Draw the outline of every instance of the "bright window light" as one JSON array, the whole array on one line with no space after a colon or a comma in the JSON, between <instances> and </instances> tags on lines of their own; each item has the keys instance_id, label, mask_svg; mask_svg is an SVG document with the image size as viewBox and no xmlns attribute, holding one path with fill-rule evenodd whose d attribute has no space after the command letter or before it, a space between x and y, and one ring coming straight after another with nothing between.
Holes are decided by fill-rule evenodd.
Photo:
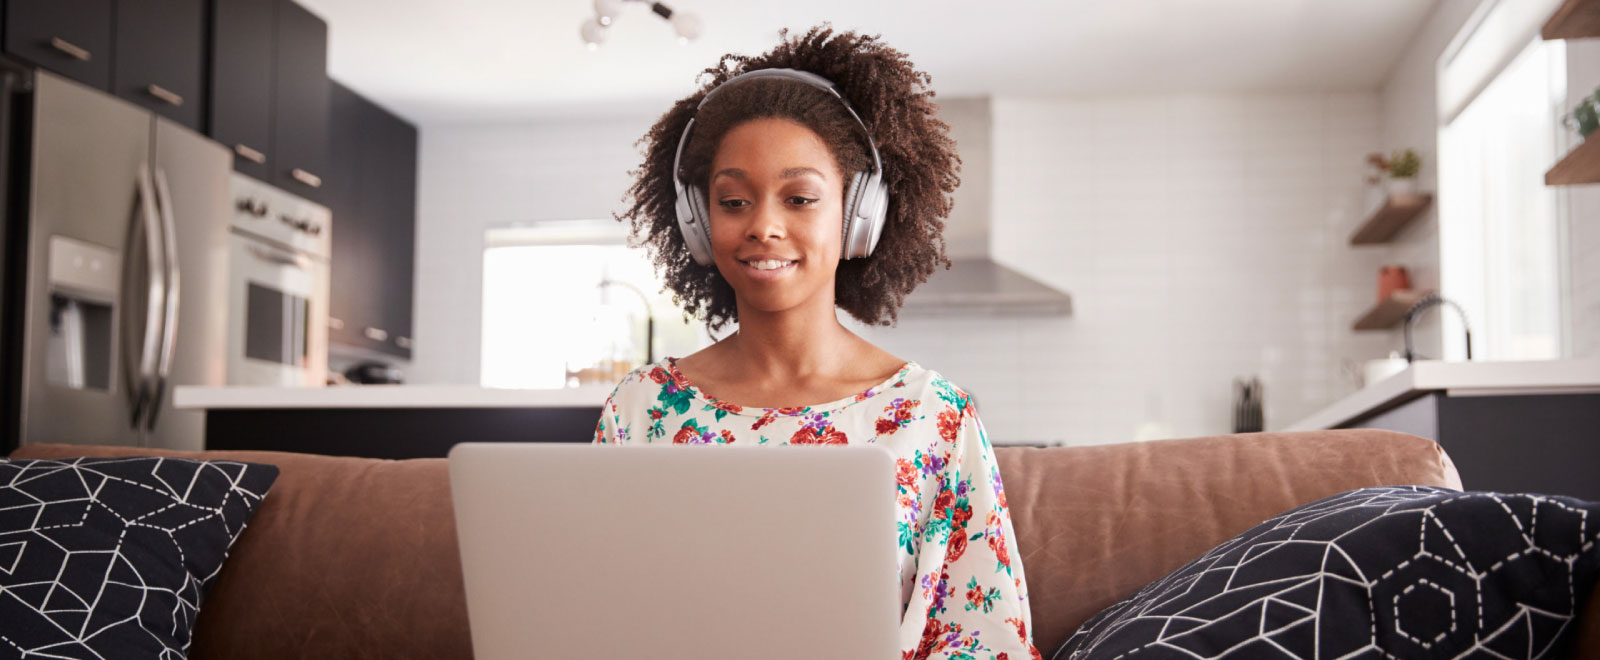
<instances>
[{"instance_id":1,"label":"bright window light","mask_svg":"<svg viewBox=\"0 0 1600 660\"><path fill-rule=\"evenodd\" d=\"M1440 133L1439 150L1441 198L1440 234L1442 294L1462 305L1472 323L1475 357L1498 360L1531 360L1560 358L1563 350L1563 248L1561 212L1554 189L1544 185L1543 174L1556 160L1561 128L1558 120L1565 102L1565 52L1561 42L1535 41L1526 48ZM1459 356L1464 352L1459 324L1448 314L1443 316L1446 355Z\"/></svg>"},{"instance_id":2,"label":"bright window light","mask_svg":"<svg viewBox=\"0 0 1600 660\"><path fill-rule=\"evenodd\" d=\"M644 250L628 247L619 229L596 223L568 223L545 227L490 230L484 254L483 333L480 383L487 387L549 389L583 385L611 384L646 360L646 304L634 290L644 293L655 318L655 358L684 355L706 344L700 325L686 322L662 289ZM603 280L620 284L602 287Z\"/></svg>"}]
</instances>

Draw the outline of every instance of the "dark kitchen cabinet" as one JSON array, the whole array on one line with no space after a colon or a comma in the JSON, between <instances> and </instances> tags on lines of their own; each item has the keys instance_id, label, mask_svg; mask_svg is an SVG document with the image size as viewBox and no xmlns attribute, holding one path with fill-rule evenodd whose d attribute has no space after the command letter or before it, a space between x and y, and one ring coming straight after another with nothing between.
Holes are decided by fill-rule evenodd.
<instances>
[{"instance_id":1,"label":"dark kitchen cabinet","mask_svg":"<svg viewBox=\"0 0 1600 660\"><path fill-rule=\"evenodd\" d=\"M274 40L279 0L213 0L211 17L210 89L208 94L211 108L206 134L234 151L235 170L263 181L271 181L272 82L274 67Z\"/></svg>"},{"instance_id":2,"label":"dark kitchen cabinet","mask_svg":"<svg viewBox=\"0 0 1600 660\"><path fill-rule=\"evenodd\" d=\"M206 22L203 0L119 0L115 7L115 63L112 74L112 92L197 131L202 130L202 87Z\"/></svg>"},{"instance_id":3,"label":"dark kitchen cabinet","mask_svg":"<svg viewBox=\"0 0 1600 660\"><path fill-rule=\"evenodd\" d=\"M325 202L323 179L328 173L328 132L331 84L326 74L327 24L304 8L291 2L282 2L278 7L274 80L273 143L276 152L271 160L274 170L272 182L280 188L313 201Z\"/></svg>"},{"instance_id":4,"label":"dark kitchen cabinet","mask_svg":"<svg viewBox=\"0 0 1600 660\"><path fill-rule=\"evenodd\" d=\"M331 91L329 207L333 214L333 252L331 260L330 341L409 359L411 352L418 133L414 126L343 85L332 83Z\"/></svg>"},{"instance_id":5,"label":"dark kitchen cabinet","mask_svg":"<svg viewBox=\"0 0 1600 660\"><path fill-rule=\"evenodd\" d=\"M327 204L330 82L326 74L328 24L307 9L287 0L212 0L211 74L209 136L234 149L236 170L313 201Z\"/></svg>"},{"instance_id":6,"label":"dark kitchen cabinet","mask_svg":"<svg viewBox=\"0 0 1600 660\"><path fill-rule=\"evenodd\" d=\"M109 90L111 85L113 51L113 0L8 0L5 4L5 49L8 53L98 89Z\"/></svg>"}]
</instances>

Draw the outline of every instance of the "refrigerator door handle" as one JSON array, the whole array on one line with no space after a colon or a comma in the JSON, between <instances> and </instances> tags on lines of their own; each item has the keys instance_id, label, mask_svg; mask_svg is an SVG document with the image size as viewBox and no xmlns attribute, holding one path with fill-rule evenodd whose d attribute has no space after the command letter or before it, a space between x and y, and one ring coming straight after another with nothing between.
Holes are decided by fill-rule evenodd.
<instances>
[{"instance_id":1,"label":"refrigerator door handle","mask_svg":"<svg viewBox=\"0 0 1600 660\"><path fill-rule=\"evenodd\" d=\"M149 262L146 286L147 308L142 336L133 334L138 331L123 323L124 333L123 364L128 382L131 411L130 427L142 430L144 418L151 396L151 385L156 370L161 328L164 313L165 271L164 245L162 241L155 208L156 203L148 166L141 164L137 179L137 198L138 210L134 224L130 228L127 252L124 256L124 277L130 272L136 247L133 240L142 230ZM131 349L138 348L136 359Z\"/></svg>"},{"instance_id":2,"label":"refrigerator door handle","mask_svg":"<svg viewBox=\"0 0 1600 660\"><path fill-rule=\"evenodd\" d=\"M162 339L144 427L153 431L158 417L161 411L169 380L178 327L181 293L181 282L177 248L176 225L171 194L165 171L157 166L154 176L155 197L159 211L159 220L163 237L166 286Z\"/></svg>"}]
</instances>

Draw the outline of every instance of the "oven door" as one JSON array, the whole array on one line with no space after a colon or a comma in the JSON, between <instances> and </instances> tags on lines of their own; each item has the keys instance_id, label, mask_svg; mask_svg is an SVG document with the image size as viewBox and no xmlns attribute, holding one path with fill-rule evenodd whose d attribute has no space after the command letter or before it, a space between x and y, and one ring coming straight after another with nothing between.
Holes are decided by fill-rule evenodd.
<instances>
[{"instance_id":1,"label":"oven door","mask_svg":"<svg viewBox=\"0 0 1600 660\"><path fill-rule=\"evenodd\" d=\"M323 386L326 378L329 271L327 263L297 252L235 233L230 235L232 273L230 287L230 331L227 381L231 385L282 386Z\"/></svg>"}]
</instances>

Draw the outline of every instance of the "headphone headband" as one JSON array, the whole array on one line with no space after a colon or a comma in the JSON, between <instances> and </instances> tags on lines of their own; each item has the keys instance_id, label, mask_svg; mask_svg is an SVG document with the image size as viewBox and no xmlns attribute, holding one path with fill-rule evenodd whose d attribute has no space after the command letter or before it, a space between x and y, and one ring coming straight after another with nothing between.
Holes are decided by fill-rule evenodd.
<instances>
[{"instance_id":1,"label":"headphone headband","mask_svg":"<svg viewBox=\"0 0 1600 660\"><path fill-rule=\"evenodd\" d=\"M811 72L785 68L768 68L755 70L736 75L714 88L704 96L696 108L696 115L713 98L721 91L737 83L759 78L781 78L798 81L826 91L839 100L861 129L863 135L867 140L873 163L873 173L881 177L882 171L881 160L870 131L853 106L837 89L836 85L827 78ZM691 117L682 134L675 155L672 173L676 190L682 195L683 187L680 181L681 159L696 118Z\"/></svg>"}]
</instances>

